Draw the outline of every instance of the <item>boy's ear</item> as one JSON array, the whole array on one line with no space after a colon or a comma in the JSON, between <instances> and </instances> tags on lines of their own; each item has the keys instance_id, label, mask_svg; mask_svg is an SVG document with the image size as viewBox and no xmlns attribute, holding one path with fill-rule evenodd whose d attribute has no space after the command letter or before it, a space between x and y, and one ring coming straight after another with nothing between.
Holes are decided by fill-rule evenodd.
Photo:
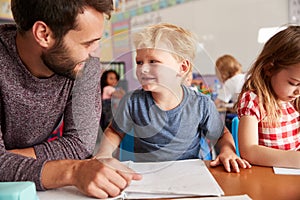
<instances>
[{"instance_id":1,"label":"boy's ear","mask_svg":"<svg viewBox=\"0 0 300 200\"><path fill-rule=\"evenodd\" d=\"M179 75L183 77L184 75L190 71L191 65L190 61L186 59L187 60L182 61L180 72Z\"/></svg>"},{"instance_id":2,"label":"boy's ear","mask_svg":"<svg viewBox=\"0 0 300 200\"><path fill-rule=\"evenodd\" d=\"M54 39L51 37L52 33L51 29L45 23L41 21L36 21L33 26L32 28L32 32L35 39L38 44L42 47L47 48L51 46L54 42Z\"/></svg>"}]
</instances>

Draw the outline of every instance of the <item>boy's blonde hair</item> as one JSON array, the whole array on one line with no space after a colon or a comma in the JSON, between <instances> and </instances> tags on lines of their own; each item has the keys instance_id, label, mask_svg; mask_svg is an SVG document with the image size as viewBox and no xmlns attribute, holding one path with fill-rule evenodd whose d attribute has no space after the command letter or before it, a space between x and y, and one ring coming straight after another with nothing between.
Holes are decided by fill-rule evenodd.
<instances>
[{"instance_id":1,"label":"boy's blonde hair","mask_svg":"<svg viewBox=\"0 0 300 200\"><path fill-rule=\"evenodd\" d=\"M188 60L191 65L189 70L192 71L193 64L197 49L197 40L195 35L191 32L178 26L171 24L165 23L162 23L149 26L134 35L133 40L136 49L141 49L148 48L165 50L172 54L176 60L180 61L184 60Z\"/></svg>"},{"instance_id":2,"label":"boy's blonde hair","mask_svg":"<svg viewBox=\"0 0 300 200\"><path fill-rule=\"evenodd\" d=\"M217 75L221 76L218 78L221 79L220 81L224 82L235 75L242 72L242 67L241 65L233 56L229 55L223 55L216 60L216 65Z\"/></svg>"},{"instance_id":3,"label":"boy's blonde hair","mask_svg":"<svg viewBox=\"0 0 300 200\"><path fill-rule=\"evenodd\" d=\"M247 91L252 91L257 94L259 100L259 104L260 110L265 112L266 116L268 116L267 120L271 123L276 122L279 117L281 113L278 113L278 108L281 107L278 99L272 88L271 83L271 77L282 70L289 68L289 66L300 63L300 26L290 26L284 30L280 31L267 41L262 50L262 51L251 68L248 72L246 81L239 96L238 101L240 100L243 93ZM294 102L295 109L299 112L300 111L299 96Z\"/></svg>"}]
</instances>

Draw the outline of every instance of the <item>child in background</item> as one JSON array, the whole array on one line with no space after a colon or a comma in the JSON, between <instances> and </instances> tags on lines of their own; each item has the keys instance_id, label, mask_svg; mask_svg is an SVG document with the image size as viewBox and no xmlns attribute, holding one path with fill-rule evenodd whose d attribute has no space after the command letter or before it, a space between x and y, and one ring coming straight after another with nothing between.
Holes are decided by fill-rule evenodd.
<instances>
[{"instance_id":1,"label":"child in background","mask_svg":"<svg viewBox=\"0 0 300 200\"><path fill-rule=\"evenodd\" d=\"M193 80L193 72L191 71L186 75L186 79L185 77L183 84L187 86L191 89L195 91L199 91L199 92L201 91L197 88L198 87L192 84Z\"/></svg>"},{"instance_id":2,"label":"child in background","mask_svg":"<svg viewBox=\"0 0 300 200\"><path fill-rule=\"evenodd\" d=\"M114 105L114 103L112 103L112 99L121 99L124 95L125 93L123 89L119 88L117 89L116 87L118 83L119 79L119 75L115 70L111 69L110 69L103 72L101 78L101 87L102 107L102 112L101 116L100 125L103 131L106 128L112 119L113 115L113 109L116 109L117 105Z\"/></svg>"},{"instance_id":3,"label":"child in background","mask_svg":"<svg viewBox=\"0 0 300 200\"><path fill-rule=\"evenodd\" d=\"M177 160L198 158L199 154L201 137L207 137L211 142L216 143L220 148L220 153L215 161L211 162L211 166L222 164L228 172L232 171L239 172L239 167L245 168L250 167L248 162L238 157L235 153L235 146L230 132L225 128L217 110L210 98L200 93L189 89L182 84L187 75L192 69L192 62L195 56L196 48L196 41L192 33L184 29L171 24L157 24L146 28L135 36L134 41L136 48L136 58L137 68L136 73L142 88L127 94L123 97L111 124L105 131L101 142L99 151L96 157L111 157L113 153L117 148L125 134L129 133L133 128L134 132L134 149L136 161L158 161Z\"/></svg>"},{"instance_id":4,"label":"child in background","mask_svg":"<svg viewBox=\"0 0 300 200\"><path fill-rule=\"evenodd\" d=\"M223 55L216 60L216 66L215 68L218 79L223 83L222 89L218 91L218 95L216 101L215 99L215 104L219 107L223 107L225 103L230 103L228 102L236 103L237 99L238 96L245 81L245 74L242 73L242 67L241 65L233 56L229 55Z\"/></svg>"},{"instance_id":5,"label":"child in background","mask_svg":"<svg viewBox=\"0 0 300 200\"><path fill-rule=\"evenodd\" d=\"M300 105L299 101L300 89L300 26L291 26L275 34L263 47L262 51L251 68L248 73L248 77L239 96L237 107L240 120L239 125L239 148L241 156L246 159L251 163L257 165L283 167L300 168L300 118L299 113Z\"/></svg>"},{"instance_id":6,"label":"child in background","mask_svg":"<svg viewBox=\"0 0 300 200\"><path fill-rule=\"evenodd\" d=\"M116 87L120 78L118 73L114 70L111 69L109 70L104 71L101 77L101 88L102 100L110 99L113 97L122 98L124 94L124 93L123 89L122 91L116 90Z\"/></svg>"}]
</instances>

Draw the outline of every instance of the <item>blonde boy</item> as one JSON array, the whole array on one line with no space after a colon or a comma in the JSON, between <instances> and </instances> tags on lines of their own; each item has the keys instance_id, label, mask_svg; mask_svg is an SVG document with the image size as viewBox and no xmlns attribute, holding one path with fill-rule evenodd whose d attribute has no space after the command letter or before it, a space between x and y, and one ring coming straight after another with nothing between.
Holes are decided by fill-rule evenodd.
<instances>
[{"instance_id":1,"label":"blonde boy","mask_svg":"<svg viewBox=\"0 0 300 200\"><path fill-rule=\"evenodd\" d=\"M141 85L143 87L128 94L121 100L118 109L110 126L105 130L104 134L97 157L111 157L125 135L134 129L134 149L136 161L156 161L177 160L198 158L200 147L200 137L207 137L213 142L217 143L220 148L220 153L216 159L211 165L215 166L222 163L227 171L234 171L239 172L239 166L246 168L250 166L247 162L238 157L235 153L234 143L231 134L225 129L213 102L206 96L198 92L192 91L182 84L188 73L192 68L192 62L195 56L197 41L192 33L180 27L170 24L163 23L147 27L143 30L135 35L134 39L134 43L136 47L136 61L137 67L136 74Z\"/></svg>"}]
</instances>

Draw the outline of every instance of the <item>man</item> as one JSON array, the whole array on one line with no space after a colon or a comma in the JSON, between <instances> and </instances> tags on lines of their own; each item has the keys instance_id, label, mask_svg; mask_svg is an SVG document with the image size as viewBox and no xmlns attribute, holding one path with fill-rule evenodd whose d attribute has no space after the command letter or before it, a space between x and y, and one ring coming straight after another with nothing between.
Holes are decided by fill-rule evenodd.
<instances>
[{"instance_id":1,"label":"man","mask_svg":"<svg viewBox=\"0 0 300 200\"><path fill-rule=\"evenodd\" d=\"M118 195L122 189L126 187L132 179L141 179L139 175L134 173L114 159L106 159L98 160L91 158L97 135L101 109L100 98L100 74L99 59L90 56L97 47L102 35L105 16L109 18L113 7L112 0L11 0L12 11L16 25L0 25L0 87L1 94L0 109L1 113L0 152L0 181L34 181L38 190L52 189L68 185L73 185L86 195L101 198ZM49 136L63 120L64 125L62 137L49 142Z\"/></svg>"}]
</instances>

